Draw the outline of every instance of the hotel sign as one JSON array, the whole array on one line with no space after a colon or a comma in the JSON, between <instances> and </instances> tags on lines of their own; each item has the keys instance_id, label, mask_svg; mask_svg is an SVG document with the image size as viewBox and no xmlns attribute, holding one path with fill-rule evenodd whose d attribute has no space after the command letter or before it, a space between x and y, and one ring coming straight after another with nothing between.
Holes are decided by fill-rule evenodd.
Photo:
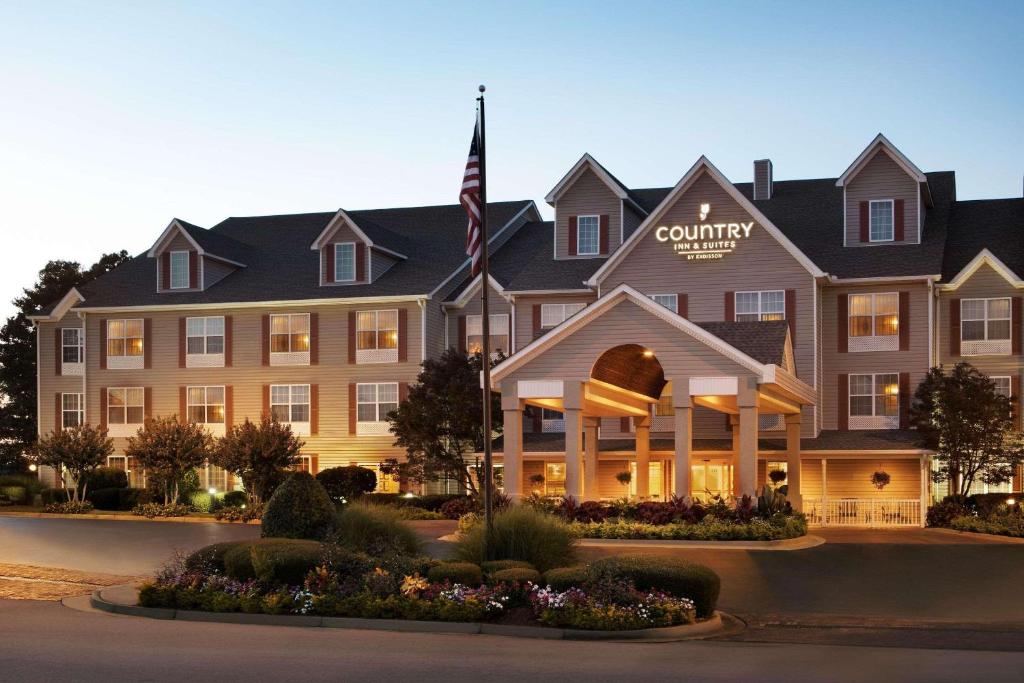
<instances>
[{"instance_id":1,"label":"hotel sign","mask_svg":"<svg viewBox=\"0 0 1024 683\"><path fill-rule=\"evenodd\" d=\"M669 226L660 226L655 229L655 238L660 242L672 242L674 252L690 260L715 260L723 258L725 254L732 253L738 242L749 238L755 222L707 222L711 208L709 203L701 203L699 211L699 221L693 224Z\"/></svg>"}]
</instances>

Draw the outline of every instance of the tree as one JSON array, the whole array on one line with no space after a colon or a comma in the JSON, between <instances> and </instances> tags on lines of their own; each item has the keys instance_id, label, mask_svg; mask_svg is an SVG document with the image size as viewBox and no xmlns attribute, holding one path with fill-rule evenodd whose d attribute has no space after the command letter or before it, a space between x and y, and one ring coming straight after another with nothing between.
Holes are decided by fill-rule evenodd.
<instances>
[{"instance_id":1,"label":"tree","mask_svg":"<svg viewBox=\"0 0 1024 683\"><path fill-rule=\"evenodd\" d=\"M0 469L21 469L23 465L22 454L28 452L37 438L36 330L28 316L37 314L46 306L59 300L73 287L78 287L107 272L128 259L127 251L102 255L100 260L86 271L82 271L79 263L67 261L50 261L39 273L39 278L33 287L24 289L22 295L12 302L19 311L9 318L0 330Z\"/></svg>"},{"instance_id":2,"label":"tree","mask_svg":"<svg viewBox=\"0 0 1024 683\"><path fill-rule=\"evenodd\" d=\"M268 499L283 479L286 470L300 463L299 455L304 443L293 434L290 426L265 415L258 424L246 419L242 424L234 426L218 442L212 461L218 466L238 476L242 481L252 503L257 504Z\"/></svg>"},{"instance_id":3,"label":"tree","mask_svg":"<svg viewBox=\"0 0 1024 683\"><path fill-rule=\"evenodd\" d=\"M64 478L65 472L70 474L77 484L68 489L69 499L76 501L84 499L87 492L89 475L98 468L106 464L107 457L113 453L113 443L104 428L95 428L87 424L54 431L43 437L34 446L32 450L33 459L38 464L51 467L60 472L62 488L68 488Z\"/></svg>"},{"instance_id":4,"label":"tree","mask_svg":"<svg viewBox=\"0 0 1024 683\"><path fill-rule=\"evenodd\" d=\"M364 494L375 490L377 482L376 475L373 470L355 465L330 468L322 470L316 474L316 479L324 486L332 500L338 501L342 500L351 501L356 500Z\"/></svg>"},{"instance_id":5,"label":"tree","mask_svg":"<svg viewBox=\"0 0 1024 683\"><path fill-rule=\"evenodd\" d=\"M947 374L942 366L932 368L917 388L911 414L911 421L923 438L927 447L935 451L938 465L931 474L936 483L950 482L960 495L966 495L975 481L996 485L1010 480L1015 467L1024 459L1024 444L1014 426L1012 411L1013 400L998 393L991 379L967 363L959 363Z\"/></svg>"},{"instance_id":6,"label":"tree","mask_svg":"<svg viewBox=\"0 0 1024 683\"><path fill-rule=\"evenodd\" d=\"M450 348L438 358L424 361L416 383L410 387L407 399L388 415L390 429L396 438L394 445L404 447L407 455L405 463L390 459L381 464L382 473L418 482L433 481L443 478L455 479L474 496L479 489L471 473L472 464L466 461L466 453L483 451L484 442L482 419L483 393L480 386L481 354L469 355ZM500 396L494 394L492 398L493 432L490 439L501 432ZM499 356L492 365L504 358Z\"/></svg>"},{"instance_id":7,"label":"tree","mask_svg":"<svg viewBox=\"0 0 1024 683\"><path fill-rule=\"evenodd\" d=\"M134 459L146 470L148 476L153 477L162 484L165 505L179 500L181 479L190 471L202 465L210 459L213 452L213 439L203 425L196 423L180 422L176 416L147 419L135 436L129 438L125 454Z\"/></svg>"}]
</instances>

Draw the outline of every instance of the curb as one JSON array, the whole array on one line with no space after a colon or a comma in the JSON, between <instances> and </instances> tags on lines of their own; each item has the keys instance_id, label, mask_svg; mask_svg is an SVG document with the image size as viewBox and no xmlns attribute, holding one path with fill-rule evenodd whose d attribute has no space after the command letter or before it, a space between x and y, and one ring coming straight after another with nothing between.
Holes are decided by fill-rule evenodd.
<instances>
[{"instance_id":1,"label":"curb","mask_svg":"<svg viewBox=\"0 0 1024 683\"><path fill-rule=\"evenodd\" d=\"M822 537L808 534L799 538L768 541L710 541L627 539L600 539L586 538L580 539L579 544L581 548L626 548L630 547L641 548L707 549L724 550L765 551L790 551L808 549L825 544L827 540ZM443 542L454 542L458 540L458 534L449 534L436 539Z\"/></svg>"},{"instance_id":2,"label":"curb","mask_svg":"<svg viewBox=\"0 0 1024 683\"><path fill-rule=\"evenodd\" d=\"M0 517L14 517L48 519L76 519L148 522L183 523L206 523L244 525L257 525L261 523L254 521L246 522L217 520L211 517L158 517L150 518L128 514L96 514L92 513L78 514L65 514L38 512L28 512L16 511L8 512L0 511Z\"/></svg>"},{"instance_id":3,"label":"curb","mask_svg":"<svg viewBox=\"0 0 1024 683\"><path fill-rule=\"evenodd\" d=\"M925 527L931 531L946 535L961 537L968 537L974 539L978 539L983 542L998 543L1020 544L1024 543L1024 538L993 534L989 534L981 532L963 531L953 529L934 527Z\"/></svg>"},{"instance_id":4,"label":"curb","mask_svg":"<svg viewBox=\"0 0 1024 683\"><path fill-rule=\"evenodd\" d=\"M349 629L444 634L476 634L538 639L598 641L663 642L710 638L727 633L729 616L717 611L710 619L701 622L670 627L624 631L602 631L462 622L445 622L287 615L248 614L235 612L221 613L163 608L150 608L111 602L103 597L104 588L93 592L89 599L90 606L107 613L156 619L232 624Z\"/></svg>"}]
</instances>

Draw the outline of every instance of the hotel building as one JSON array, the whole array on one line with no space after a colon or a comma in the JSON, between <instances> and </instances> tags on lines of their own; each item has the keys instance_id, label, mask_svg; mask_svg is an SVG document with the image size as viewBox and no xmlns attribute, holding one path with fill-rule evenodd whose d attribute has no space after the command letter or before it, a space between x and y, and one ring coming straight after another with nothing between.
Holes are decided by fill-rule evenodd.
<instances>
[{"instance_id":1,"label":"hotel building","mask_svg":"<svg viewBox=\"0 0 1024 683\"><path fill-rule=\"evenodd\" d=\"M85 422L106 426L117 447L110 464L126 468L137 485L146 476L122 454L127 440L148 416L178 414L221 434L230 425L268 412L289 423L305 442L303 467L311 471L352 463L375 468L384 458L404 456L392 443L384 416L402 400L421 363L450 347L474 351L481 343L480 287L490 287L492 347L511 355L493 371L493 388L500 392L505 432L495 447L505 492L515 498L534 492L590 499L755 493L775 471L785 472L790 499L817 524L917 525L932 495L929 454L908 424L910 397L930 366L968 361L992 377L1008 396L1021 394L1024 199L957 201L954 172L924 172L880 134L835 178L775 181L769 159L753 162L753 183L733 183L703 156L670 188L629 188L589 155L584 155L545 196L555 220L544 222L533 200L489 204L491 279L470 279L464 250L466 219L459 205L229 218L208 229L175 218L145 253L67 295L37 316L40 432ZM202 472L204 485L231 488L231 477L211 466ZM886 471L892 480L880 490L870 482L875 471ZM400 484L384 477L380 488L396 491Z\"/></svg>"}]
</instances>

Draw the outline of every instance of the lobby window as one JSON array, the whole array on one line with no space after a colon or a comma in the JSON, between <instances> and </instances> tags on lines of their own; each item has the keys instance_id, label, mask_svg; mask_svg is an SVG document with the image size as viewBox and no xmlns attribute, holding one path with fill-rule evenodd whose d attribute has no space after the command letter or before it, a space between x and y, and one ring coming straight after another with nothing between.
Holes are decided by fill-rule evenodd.
<instances>
[{"instance_id":1,"label":"lobby window","mask_svg":"<svg viewBox=\"0 0 1024 683\"><path fill-rule=\"evenodd\" d=\"M352 282L356 280L355 248L355 244L351 242L339 243L334 245L335 253L335 267L334 280L337 282Z\"/></svg>"},{"instance_id":2,"label":"lobby window","mask_svg":"<svg viewBox=\"0 0 1024 683\"><path fill-rule=\"evenodd\" d=\"M170 289L184 289L189 287L190 283L190 255L188 251L172 251L169 258L170 264Z\"/></svg>"},{"instance_id":3,"label":"lobby window","mask_svg":"<svg viewBox=\"0 0 1024 683\"><path fill-rule=\"evenodd\" d=\"M505 314L492 314L490 318L490 351L493 357L499 351L507 355L510 349L509 342L509 316ZM481 315L466 315L466 349L469 354L481 353L483 338Z\"/></svg>"},{"instance_id":4,"label":"lobby window","mask_svg":"<svg viewBox=\"0 0 1024 683\"><path fill-rule=\"evenodd\" d=\"M187 317L186 322L186 350L187 356L222 356L224 352L225 339L224 335L225 321L224 316L211 316L209 317ZM188 362L194 359L187 359Z\"/></svg>"},{"instance_id":5,"label":"lobby window","mask_svg":"<svg viewBox=\"0 0 1024 683\"><path fill-rule=\"evenodd\" d=\"M82 328L63 328L61 332L62 348L61 347L62 364L78 364L84 362L84 337Z\"/></svg>"},{"instance_id":6,"label":"lobby window","mask_svg":"<svg viewBox=\"0 0 1024 683\"><path fill-rule=\"evenodd\" d=\"M310 340L310 318L308 313L301 314L270 314L270 341L271 365L279 364L275 361L286 363L291 362L309 362ZM275 358L275 354L290 354L286 356L279 355Z\"/></svg>"},{"instance_id":7,"label":"lobby window","mask_svg":"<svg viewBox=\"0 0 1024 683\"><path fill-rule=\"evenodd\" d=\"M649 297L657 303L674 312L678 312L678 294L654 294Z\"/></svg>"},{"instance_id":8,"label":"lobby window","mask_svg":"<svg viewBox=\"0 0 1024 683\"><path fill-rule=\"evenodd\" d=\"M141 387L122 387L120 388L108 388L107 393L107 419L109 425L141 425L145 419L145 389Z\"/></svg>"},{"instance_id":9,"label":"lobby window","mask_svg":"<svg viewBox=\"0 0 1024 683\"><path fill-rule=\"evenodd\" d=\"M554 328L586 307L585 303L575 303L571 304L542 304L541 309L541 329L547 329Z\"/></svg>"},{"instance_id":10,"label":"lobby window","mask_svg":"<svg viewBox=\"0 0 1024 683\"><path fill-rule=\"evenodd\" d=\"M961 355L1009 355L1011 351L1011 307L1009 298L990 298L986 299L961 299Z\"/></svg>"},{"instance_id":11,"label":"lobby window","mask_svg":"<svg viewBox=\"0 0 1024 683\"><path fill-rule=\"evenodd\" d=\"M771 473L777 471L786 474L788 465L786 461L768 461L766 467L766 479L765 483L776 487L776 483L771 480ZM782 478L778 485L780 485L786 482L786 478Z\"/></svg>"},{"instance_id":12,"label":"lobby window","mask_svg":"<svg viewBox=\"0 0 1024 683\"><path fill-rule=\"evenodd\" d=\"M270 385L270 404L272 416L280 422L291 423L310 423L310 385L306 384L298 385Z\"/></svg>"},{"instance_id":13,"label":"lobby window","mask_svg":"<svg viewBox=\"0 0 1024 683\"><path fill-rule=\"evenodd\" d=\"M869 241L874 242L894 241L894 200L874 200L869 202Z\"/></svg>"},{"instance_id":14,"label":"lobby window","mask_svg":"<svg viewBox=\"0 0 1024 683\"><path fill-rule=\"evenodd\" d=\"M64 393L61 397L61 409L62 407L61 421L62 427L66 429L79 426L84 423L84 395L80 393Z\"/></svg>"},{"instance_id":15,"label":"lobby window","mask_svg":"<svg viewBox=\"0 0 1024 683\"><path fill-rule=\"evenodd\" d=\"M359 383L356 387L357 411L357 435L384 435L388 434L387 414L398 409L398 382L390 383Z\"/></svg>"},{"instance_id":16,"label":"lobby window","mask_svg":"<svg viewBox=\"0 0 1024 683\"><path fill-rule=\"evenodd\" d=\"M772 291L735 292L735 321L772 321L785 319L785 292L781 290L770 290Z\"/></svg>"},{"instance_id":17,"label":"lobby window","mask_svg":"<svg viewBox=\"0 0 1024 683\"><path fill-rule=\"evenodd\" d=\"M187 412L189 422L204 424L218 424L223 425L225 421L225 391L223 386L189 386L187 390Z\"/></svg>"},{"instance_id":18,"label":"lobby window","mask_svg":"<svg viewBox=\"0 0 1024 683\"><path fill-rule=\"evenodd\" d=\"M382 310L360 311L356 313L356 363L398 362L398 310L392 310Z\"/></svg>"},{"instance_id":19,"label":"lobby window","mask_svg":"<svg viewBox=\"0 0 1024 683\"><path fill-rule=\"evenodd\" d=\"M600 242L599 216L595 215L579 216L577 219L577 251L578 255L595 255L599 254Z\"/></svg>"},{"instance_id":20,"label":"lobby window","mask_svg":"<svg viewBox=\"0 0 1024 683\"><path fill-rule=\"evenodd\" d=\"M849 425L851 429L893 429L899 427L899 376L894 372L884 374L849 374Z\"/></svg>"},{"instance_id":21,"label":"lobby window","mask_svg":"<svg viewBox=\"0 0 1024 683\"><path fill-rule=\"evenodd\" d=\"M107 321L107 343L106 354L108 358L135 358L142 359L144 352L144 324L142 319L117 319Z\"/></svg>"},{"instance_id":22,"label":"lobby window","mask_svg":"<svg viewBox=\"0 0 1024 683\"><path fill-rule=\"evenodd\" d=\"M871 294L850 294L849 299L848 315L849 351L891 351L899 349L899 293L873 293Z\"/></svg>"}]
</instances>

